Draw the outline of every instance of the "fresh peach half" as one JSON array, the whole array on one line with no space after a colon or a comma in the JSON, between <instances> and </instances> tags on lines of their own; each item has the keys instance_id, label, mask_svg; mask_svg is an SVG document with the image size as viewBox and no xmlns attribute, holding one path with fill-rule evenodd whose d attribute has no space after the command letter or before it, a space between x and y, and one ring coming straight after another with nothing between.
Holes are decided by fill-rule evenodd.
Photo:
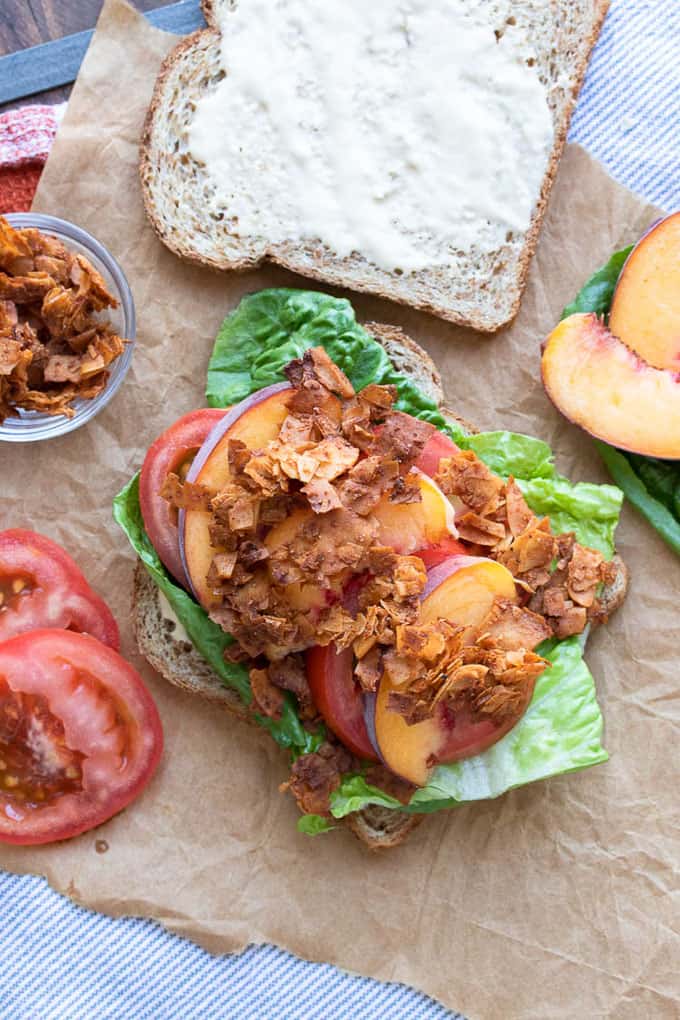
<instances>
[{"instance_id":1,"label":"fresh peach half","mask_svg":"<svg viewBox=\"0 0 680 1020\"><path fill-rule=\"evenodd\" d=\"M659 369L680 370L680 212L676 212L653 225L634 247L625 264L616 286L609 315L609 330L649 364Z\"/></svg>"},{"instance_id":2,"label":"fresh peach half","mask_svg":"<svg viewBox=\"0 0 680 1020\"><path fill-rule=\"evenodd\" d=\"M527 704L522 706L521 712L499 724L491 719L475 719L465 707L454 712L441 703L432 718L409 726L400 714L389 707L390 694L399 690L385 674L381 680L376 696L367 699L368 729L373 736L385 764L396 774L419 786L425 785L431 770L436 764L454 761L480 753L505 735L523 714ZM517 601L515 583L509 571L500 564L483 558L464 556L454 556L429 572L421 609L424 622L444 618L462 627L477 627L491 609L495 598Z\"/></svg>"},{"instance_id":3,"label":"fresh peach half","mask_svg":"<svg viewBox=\"0 0 680 1020\"><path fill-rule=\"evenodd\" d=\"M680 376L670 371L651 367L609 331L596 315L579 313L569 316L554 329L545 342L542 357L543 383L550 398L564 416L594 436L616 447L657 458L680 459Z\"/></svg>"},{"instance_id":4,"label":"fresh peach half","mask_svg":"<svg viewBox=\"0 0 680 1020\"><path fill-rule=\"evenodd\" d=\"M199 452L188 475L189 481L203 484L212 491L220 490L229 480L228 447L230 440L240 440L251 450L259 449L278 436L282 424L288 413L287 404L292 389L288 384L282 383L264 389L232 408L209 435ZM179 530L183 563L194 594L204 608L210 608L212 603L206 579L215 551L211 544L209 535L210 513L193 510L180 513Z\"/></svg>"}]
</instances>

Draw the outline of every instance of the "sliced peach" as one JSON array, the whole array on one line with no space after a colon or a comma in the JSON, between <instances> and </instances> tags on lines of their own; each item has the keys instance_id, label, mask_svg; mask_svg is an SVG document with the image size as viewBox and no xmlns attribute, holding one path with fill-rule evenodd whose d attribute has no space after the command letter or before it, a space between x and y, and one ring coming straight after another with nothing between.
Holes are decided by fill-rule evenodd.
<instances>
[{"instance_id":1,"label":"sliced peach","mask_svg":"<svg viewBox=\"0 0 680 1020\"><path fill-rule=\"evenodd\" d=\"M454 555L428 572L426 586L422 595L421 618L425 624L444 618L457 626L478 627L491 610L494 600L498 598L515 602L518 598L515 583L509 570L498 562L485 558L466 555Z\"/></svg>"},{"instance_id":2,"label":"sliced peach","mask_svg":"<svg viewBox=\"0 0 680 1020\"><path fill-rule=\"evenodd\" d=\"M616 447L657 458L680 459L680 377L674 373L649 366L612 334L593 313L572 315L562 321L546 339L542 357L542 378L548 395L564 416L594 436Z\"/></svg>"},{"instance_id":3,"label":"sliced peach","mask_svg":"<svg viewBox=\"0 0 680 1020\"><path fill-rule=\"evenodd\" d=\"M350 575L350 571L344 571L326 588L322 588L310 582L293 582L285 586L285 597L294 609L311 613L328 605L341 597L343 587ZM288 517L271 528L264 541L270 553L295 540L305 525L316 517L312 510L307 508L299 508L292 511ZM342 543L342 533L341 522L338 518L338 544Z\"/></svg>"},{"instance_id":4,"label":"sliced peach","mask_svg":"<svg viewBox=\"0 0 680 1020\"><path fill-rule=\"evenodd\" d=\"M659 369L680 370L680 211L654 224L636 245L626 261L616 286L610 311L609 330L649 364Z\"/></svg>"},{"instance_id":5,"label":"sliced peach","mask_svg":"<svg viewBox=\"0 0 680 1020\"><path fill-rule=\"evenodd\" d=\"M416 482L420 490L421 501L413 503L395 503L385 496L372 513L380 525L379 542L391 547L399 554L408 555L424 547L439 544L450 536L456 536L453 507L433 480L421 471L413 468L406 480Z\"/></svg>"},{"instance_id":6,"label":"sliced peach","mask_svg":"<svg viewBox=\"0 0 680 1020\"><path fill-rule=\"evenodd\" d=\"M398 775L420 786L426 784L430 770L435 764L453 761L479 753L500 739L517 721L521 713L499 724L489 719L475 720L465 708L454 713L442 703L432 718L411 725L397 712L389 708L389 695L399 690L386 675L381 679L376 698L368 701L374 712L372 722L378 747L385 764ZM463 627L477 627L490 610L496 598L517 601L515 583L509 571L500 564L483 558L464 556L454 556L429 572L421 609L422 621L428 622L443 618Z\"/></svg>"},{"instance_id":7,"label":"sliced peach","mask_svg":"<svg viewBox=\"0 0 680 1020\"><path fill-rule=\"evenodd\" d=\"M229 478L228 447L230 440L240 440L251 450L259 449L278 436L282 424L288 412L287 403L292 389L285 384L263 390L232 408L208 437L195 460L188 476L189 481L203 484L210 490L216 492L226 484ZM204 607L211 608L211 599L206 580L215 551L211 544L209 534L210 514L203 511L188 511L180 514L180 537L183 561L195 596Z\"/></svg>"},{"instance_id":8,"label":"sliced peach","mask_svg":"<svg viewBox=\"0 0 680 1020\"><path fill-rule=\"evenodd\" d=\"M451 505L436 484L423 473L414 470L409 481L416 481L421 491L421 501L413 503L392 503L387 495L375 507L372 516L379 523L378 544L390 546L399 554L407 555L427 546L437 545L456 533ZM311 584L292 583L286 587L286 596L294 607L303 610L311 610L316 607L322 607L339 596L351 573L347 571L337 577L330 588L322 590ZM294 511L283 521L271 528L264 543L271 552L293 541L305 525L317 516L311 509L301 508ZM337 517L337 540L339 545L343 538L342 521Z\"/></svg>"}]
</instances>

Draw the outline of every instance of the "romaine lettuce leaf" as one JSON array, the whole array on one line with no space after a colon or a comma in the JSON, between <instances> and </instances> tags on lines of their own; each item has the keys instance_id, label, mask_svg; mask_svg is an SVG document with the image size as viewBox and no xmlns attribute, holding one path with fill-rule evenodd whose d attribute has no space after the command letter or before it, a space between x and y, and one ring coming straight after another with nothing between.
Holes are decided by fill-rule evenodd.
<instances>
[{"instance_id":1,"label":"romaine lettuce leaf","mask_svg":"<svg viewBox=\"0 0 680 1020\"><path fill-rule=\"evenodd\" d=\"M619 517L624 494L616 486L587 483L573 484L560 476L552 479L534 478L527 481L519 479L518 483L530 507L538 516L550 516L552 528L555 533L573 531L581 544L600 550L607 559L611 559L614 552L614 534Z\"/></svg>"},{"instance_id":2,"label":"romaine lettuce leaf","mask_svg":"<svg viewBox=\"0 0 680 1020\"><path fill-rule=\"evenodd\" d=\"M348 301L317 292L288 289L270 289L246 296L224 321L218 333L209 366L206 394L210 406L222 407L238 402L255 391L282 380L284 366L312 346L322 346L349 378L357 391L371 382L396 385L398 393L397 407L430 422L457 441L466 433L459 424L449 422L442 416L434 402L426 398L410 380L395 370L382 347L356 321L354 310Z\"/></svg>"},{"instance_id":3,"label":"romaine lettuce leaf","mask_svg":"<svg viewBox=\"0 0 680 1020\"><path fill-rule=\"evenodd\" d=\"M573 302L567 305L563 311L562 319L572 314L594 312L599 316L606 315L609 311L617 281L627 258L634 246L631 245L613 254L607 263L593 274L579 292Z\"/></svg>"},{"instance_id":4,"label":"romaine lettuce leaf","mask_svg":"<svg viewBox=\"0 0 680 1020\"><path fill-rule=\"evenodd\" d=\"M512 474L517 478L528 479L546 478L551 479L558 476L553 462L553 453L547 443L533 437L505 431L493 431L464 437L459 445L472 450L484 461L493 472L505 478Z\"/></svg>"},{"instance_id":5,"label":"romaine lettuce leaf","mask_svg":"<svg viewBox=\"0 0 680 1020\"><path fill-rule=\"evenodd\" d=\"M680 513L675 513L650 493L641 476L635 472L630 456L596 439L595 443L602 458L614 480L623 491L626 497L657 531L667 544L680 556ZM680 482L680 466L673 468Z\"/></svg>"},{"instance_id":6,"label":"romaine lettuce leaf","mask_svg":"<svg viewBox=\"0 0 680 1020\"><path fill-rule=\"evenodd\" d=\"M299 832L309 835L317 835L331 830L335 827L332 822L323 816L315 814L305 814L300 817L297 822L297 828Z\"/></svg>"}]
</instances>

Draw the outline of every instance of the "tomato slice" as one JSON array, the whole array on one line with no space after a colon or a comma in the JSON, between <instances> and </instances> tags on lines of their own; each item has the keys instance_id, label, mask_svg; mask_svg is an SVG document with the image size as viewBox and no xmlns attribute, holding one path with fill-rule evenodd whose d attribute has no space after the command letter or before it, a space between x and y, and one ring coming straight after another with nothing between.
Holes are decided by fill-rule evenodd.
<instances>
[{"instance_id":1,"label":"tomato slice","mask_svg":"<svg viewBox=\"0 0 680 1020\"><path fill-rule=\"evenodd\" d=\"M452 537L450 537L437 544L425 547L419 550L414 554L423 560L426 568L428 570L454 555L470 555L469 549L460 541Z\"/></svg>"},{"instance_id":2,"label":"tomato slice","mask_svg":"<svg viewBox=\"0 0 680 1020\"><path fill-rule=\"evenodd\" d=\"M461 449L446 435L436 430L430 437L415 464L417 468L430 477L434 478L438 471L440 458L451 457Z\"/></svg>"},{"instance_id":3,"label":"tomato slice","mask_svg":"<svg viewBox=\"0 0 680 1020\"><path fill-rule=\"evenodd\" d=\"M163 745L161 722L153 700L136 670L113 650L90 636L54 629L44 629L16 636L0 644L0 842L25 845L45 843L69 838L101 824L130 803L148 783L158 763Z\"/></svg>"},{"instance_id":4,"label":"tomato slice","mask_svg":"<svg viewBox=\"0 0 680 1020\"><path fill-rule=\"evenodd\" d=\"M514 713L500 722L493 720L476 718L467 706L441 706L439 717L446 732L446 740L443 748L437 756L437 763L449 763L476 756L495 744L513 728L524 715L531 701L535 685L533 681L526 691L521 703Z\"/></svg>"},{"instance_id":5,"label":"tomato slice","mask_svg":"<svg viewBox=\"0 0 680 1020\"><path fill-rule=\"evenodd\" d=\"M141 510L145 528L150 539L161 560L170 573L184 586L188 586L179 548L177 521L177 511L159 495L167 475L172 472L185 476L195 456L212 429L224 416L228 409L205 408L190 412L179 419L156 439L147 452L140 474L139 493Z\"/></svg>"},{"instance_id":6,"label":"tomato slice","mask_svg":"<svg viewBox=\"0 0 680 1020\"><path fill-rule=\"evenodd\" d=\"M317 646L308 650L305 655L308 680L314 703L328 726L347 748L361 758L373 761L379 760L371 743L365 723L363 694L354 677L353 668L353 653L350 648L338 653L332 644L325 647Z\"/></svg>"},{"instance_id":7,"label":"tomato slice","mask_svg":"<svg viewBox=\"0 0 680 1020\"><path fill-rule=\"evenodd\" d=\"M20 529L11 529L0 532L0 641L34 629L52 627L90 634L116 650L120 644L119 631L115 620L107 605L91 588L77 565L63 549L50 539L31 531Z\"/></svg>"}]
</instances>

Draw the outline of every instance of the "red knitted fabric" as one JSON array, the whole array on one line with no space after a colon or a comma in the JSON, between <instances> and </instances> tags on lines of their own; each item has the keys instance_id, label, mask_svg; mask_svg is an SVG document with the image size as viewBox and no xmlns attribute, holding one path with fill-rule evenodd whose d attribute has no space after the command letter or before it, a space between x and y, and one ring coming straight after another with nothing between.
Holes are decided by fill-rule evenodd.
<instances>
[{"instance_id":1,"label":"red knitted fabric","mask_svg":"<svg viewBox=\"0 0 680 1020\"><path fill-rule=\"evenodd\" d=\"M55 107L41 105L25 107L0 115L0 213L29 210L43 167L55 136L58 122Z\"/></svg>"}]
</instances>

